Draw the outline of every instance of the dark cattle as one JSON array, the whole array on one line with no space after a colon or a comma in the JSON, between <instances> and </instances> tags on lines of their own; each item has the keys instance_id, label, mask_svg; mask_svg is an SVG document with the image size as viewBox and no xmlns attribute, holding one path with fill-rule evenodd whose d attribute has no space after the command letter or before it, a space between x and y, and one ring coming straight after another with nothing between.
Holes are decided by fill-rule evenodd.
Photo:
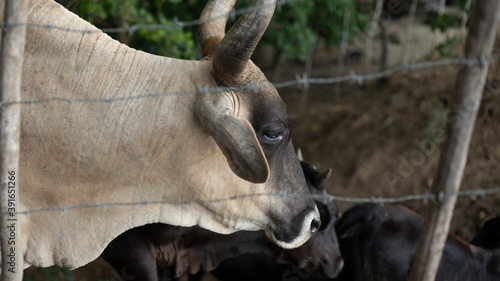
<instances>
[{"instance_id":1,"label":"dark cattle","mask_svg":"<svg viewBox=\"0 0 500 281\"><path fill-rule=\"evenodd\" d=\"M486 222L480 232L471 240L471 244L479 247L492 250L496 248L500 248L500 217L497 217Z\"/></svg>"},{"instance_id":2,"label":"dark cattle","mask_svg":"<svg viewBox=\"0 0 500 281\"><path fill-rule=\"evenodd\" d=\"M397 206L380 206L373 204L364 204L355 206L347 211L337 223L336 228L339 238L340 249L345 262L344 268L337 280L367 281L371 280L378 281L382 280L393 281L407 280L409 274L414 253L418 242L418 238L423 224L423 218L405 207ZM443 281L477 280L486 281L500 280L500 249L488 250L467 243L449 234L445 247L436 280Z\"/></svg>"},{"instance_id":3,"label":"dark cattle","mask_svg":"<svg viewBox=\"0 0 500 281\"><path fill-rule=\"evenodd\" d=\"M293 263L297 268L320 269L324 275L332 278L338 275L343 263L338 247L334 226L337 215L337 207L335 202L317 198L317 204L321 219L321 226L319 231L308 241L299 248L286 250L278 247L267 238L263 231L242 231L227 235L222 235L197 227L180 227L161 224L152 224L132 229L119 236L109 244L102 255L117 271L135 277L135 280L172 280L181 276L185 273L195 274L199 272L206 272L214 270L221 261L245 254L254 254L255 260L262 261L268 260L274 263ZM302 164L307 183L312 194L321 195L325 194L324 182L330 174L330 170L320 175L311 165ZM259 279L242 279L241 274L239 280L261 280ZM223 274L223 268L219 273Z\"/></svg>"}]
</instances>

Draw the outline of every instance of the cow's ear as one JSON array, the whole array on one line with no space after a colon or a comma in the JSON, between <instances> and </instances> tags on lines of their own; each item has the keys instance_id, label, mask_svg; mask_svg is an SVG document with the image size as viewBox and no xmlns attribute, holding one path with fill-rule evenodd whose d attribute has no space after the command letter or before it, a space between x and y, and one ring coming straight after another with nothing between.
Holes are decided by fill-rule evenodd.
<instances>
[{"instance_id":1,"label":"cow's ear","mask_svg":"<svg viewBox=\"0 0 500 281\"><path fill-rule=\"evenodd\" d=\"M265 183L269 178L270 172L268 164L260 144L250 123L246 120L232 115L232 110L224 106L225 102L220 102L221 96L215 97L205 94L199 94L197 101L197 109L198 115L203 126L211 135L222 151L232 171L238 176L243 179L253 183Z\"/></svg>"},{"instance_id":2,"label":"cow's ear","mask_svg":"<svg viewBox=\"0 0 500 281\"><path fill-rule=\"evenodd\" d=\"M226 115L218 120L218 124L211 133L213 137L225 156L232 171L238 176L253 183L263 183L267 182L270 173L267 161L252 127L248 121L231 115Z\"/></svg>"}]
</instances>

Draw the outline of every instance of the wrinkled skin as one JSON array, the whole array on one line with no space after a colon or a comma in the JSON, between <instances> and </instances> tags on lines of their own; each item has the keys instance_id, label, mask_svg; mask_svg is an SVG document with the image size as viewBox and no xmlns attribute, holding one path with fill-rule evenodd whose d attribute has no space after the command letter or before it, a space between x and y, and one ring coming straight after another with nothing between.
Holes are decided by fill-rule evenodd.
<instances>
[{"instance_id":1,"label":"wrinkled skin","mask_svg":"<svg viewBox=\"0 0 500 281\"><path fill-rule=\"evenodd\" d=\"M238 73L228 73L225 61L213 61L216 54L226 55L231 46L221 49L219 45L227 45L225 33L210 45L211 50L201 61L186 61L157 56L134 50L116 41L51 0L30 0L21 92L22 100L45 101L21 106L21 144L19 172L20 199L18 211L31 213L19 215L23 239L16 242L22 247L26 267L32 265L43 267L55 265L71 269L81 266L97 258L110 241L128 229L150 223L163 223L182 226L197 225L218 233L230 233L240 230L263 230L274 243L287 248L298 247L309 239L319 226L319 214L311 198L291 141L288 113L276 90L251 61L238 62L245 67ZM251 42L258 42L274 10L273 5L266 9L244 15L242 19L265 18L257 31L247 35L244 24L236 24L228 32L228 38L237 31L243 43L248 36ZM217 92L203 93L200 88L226 86L244 86L250 83L260 87L256 90L229 88ZM224 31L225 19L216 21L218 30ZM263 196L285 192L291 196ZM230 8L235 1L223 1ZM62 28L44 28L45 24ZM0 1L1 11L5 1Z\"/></svg>"}]
</instances>

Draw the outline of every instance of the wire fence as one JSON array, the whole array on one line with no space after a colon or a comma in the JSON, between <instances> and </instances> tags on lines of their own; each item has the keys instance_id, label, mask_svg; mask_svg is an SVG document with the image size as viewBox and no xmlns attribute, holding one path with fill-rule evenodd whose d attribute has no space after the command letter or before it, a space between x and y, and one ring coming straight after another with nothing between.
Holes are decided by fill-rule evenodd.
<instances>
[{"instance_id":1,"label":"wire fence","mask_svg":"<svg viewBox=\"0 0 500 281\"><path fill-rule=\"evenodd\" d=\"M324 78L308 77L307 73L300 74L296 73L296 79L271 84L277 89L295 86L302 87L308 89L309 85L318 84L326 85L327 84L334 84L346 82L353 82L361 85L366 81L375 80L389 76L399 72L405 72L450 65L476 66L475 65L483 66L493 61L497 61L500 57L499 55L493 56L488 58L483 55L475 59L457 58L453 58L422 62L410 63L392 67L379 72L366 74L357 74L353 72L348 75ZM174 92L156 93L113 98L104 98L78 99L66 97L56 97L40 99L31 99L4 103L0 102L0 108L4 108L16 104L33 105L41 103L57 102L78 103L112 103L124 101L155 98L159 98L171 95L192 95L200 93L208 93L230 91L257 90L270 86L249 83L245 85L236 87L207 87L200 84L195 90Z\"/></svg>"},{"instance_id":2,"label":"wire fence","mask_svg":"<svg viewBox=\"0 0 500 281\"><path fill-rule=\"evenodd\" d=\"M278 89L294 86L306 88L314 84L333 84L347 82L351 82L362 84L366 81L378 79L392 75L399 72L405 72L448 65L471 66L477 65L484 66L493 61L497 61L500 57L499 55L489 57L482 55L475 59L459 58L452 58L412 63L408 63L388 68L382 71L365 74L358 74L351 72L352 74L333 77L308 77L308 73L296 74L296 79L271 84ZM263 87L269 87L253 84L250 84L238 87L214 87L212 88L200 85L196 89L189 91L157 93L124 97L110 98L82 99L78 99L67 97L56 97L40 99L32 99L10 102L0 102L0 108L5 108L11 105L20 104L33 106L40 103L61 102L66 102L71 104L78 103L114 103L129 100L133 100L159 98L170 95L191 95L201 93L219 92L222 91L257 90ZM140 29L151 30L167 29L174 26L180 27L194 26L207 21L200 20L182 21L175 18L173 24L159 25L137 25L126 27L122 27L103 29L87 30L73 29L61 26L49 25L41 25L29 23L15 23L5 22L0 25L3 29L16 26L24 25L37 28L53 30L57 30L62 32L91 33L103 32L107 33L134 32ZM431 200L437 196L426 194L394 198L350 198L333 196L327 197L330 199L352 202L371 202L375 201L383 203L398 202L409 200ZM227 17L233 19L237 16L250 11L268 8L264 6L255 8L246 8L232 11L226 14L222 14L218 17L209 19L214 20ZM479 189L470 194L469 191L462 191L457 195L461 196L474 194L479 195L489 194L494 190L495 194L499 189ZM276 3L278 7L292 3L307 0L280 0ZM59 208L62 210L70 209L78 206L69 206ZM28 214L32 212L39 212L40 210L21 212L18 214ZM91 207L101 206L100 207L114 206L112 204L105 204L103 205L96 205ZM168 202L171 204L183 204L178 202ZM148 202L140 202L135 204L148 204ZM156 204L161 202L150 202L149 203ZM191 202L185 201L186 205ZM255 196L262 196L261 193Z\"/></svg>"},{"instance_id":3,"label":"wire fence","mask_svg":"<svg viewBox=\"0 0 500 281\"><path fill-rule=\"evenodd\" d=\"M271 84L277 89L295 86L307 89L310 85L319 84L334 84L348 82L362 84L366 81L374 80L390 76L399 72L409 72L422 69L433 68L447 65L468 66L478 65L483 67L491 62L499 59L500 55L489 56L481 55L476 58L450 58L397 65L378 72L363 74L357 74L352 70L350 74L330 77L309 77L307 73L296 74L296 79ZM27 23L5 22L1 24L2 30L11 27L22 26L63 32L89 34L104 32L109 33L118 33L122 32L133 33L140 29L147 30L162 30L174 27L182 27L195 26L202 23L223 18L229 18L233 20L238 16L251 11L266 9L266 5L258 7L238 9L206 20L181 21L177 17L172 24L138 25L112 28L94 29L75 29L62 26ZM0 109L6 108L12 105L19 104L33 106L44 103L59 102L65 102L70 104L83 103L112 103L133 100L160 98L171 95L192 95L200 93L247 90L257 90L267 86L248 84L238 87L207 87L201 84L195 89L189 91L154 93L124 97L108 98L79 99L67 97L55 97L40 99L30 99L11 102L0 102ZM103 208L136 205L169 204L214 203L258 196L276 196L280 197L292 195L279 193L258 193L239 196L232 196L215 200L195 201L188 200L182 201L148 201L119 203L113 202L91 205L64 206L52 208L29 210L16 213L22 215L43 212L65 211L73 209L86 208ZM338 196L326 194L320 198L312 196L316 199L341 201L354 203L373 202L381 204L388 203L395 203L416 200L420 200L426 202L430 200L441 200L445 197L453 195L423 193L425 194L410 195L398 197L381 197L375 196L364 198ZM452 196L468 196L475 195L483 198L488 195L500 192L500 188L491 188L462 191ZM278 8L284 5L307 0L280 0L276 3ZM375 33L371 29L369 33Z\"/></svg>"},{"instance_id":4,"label":"wire fence","mask_svg":"<svg viewBox=\"0 0 500 281\"><path fill-rule=\"evenodd\" d=\"M213 204L237 200L254 197L298 198L311 198L319 202L326 204L333 201L339 202L358 203L366 203L389 204L400 203L410 201L421 201L425 204L429 201L435 201L442 202L445 198L455 196L465 197L468 196L476 196L482 199L486 198L487 195L500 194L500 187L496 188L464 190L454 194L447 194L440 192L437 194L427 193L394 197L380 197L376 196L366 197L352 197L338 196L326 193L322 195L313 194L309 195L294 195L282 192L274 193L255 193L231 196L208 200L160 200L150 201L128 202L114 202L98 204L64 206L15 212L15 214L22 215L26 215L44 212L52 212L67 211L75 209L85 209L102 208L104 209L112 207L147 205L167 205ZM4 212L4 215L11 214L8 212Z\"/></svg>"},{"instance_id":5,"label":"wire fence","mask_svg":"<svg viewBox=\"0 0 500 281\"><path fill-rule=\"evenodd\" d=\"M465 65L469 66L478 65L484 66L490 62L498 60L500 55L496 55L489 57L482 55L477 58L470 59L464 58L451 58L413 63L405 62L403 64L394 66L378 72L363 74L356 73L352 70L350 74L331 77L312 77L306 72L301 74L297 73L295 80L290 80L281 82L273 83L273 86L278 89L294 86L302 87L306 89L313 84L333 84L347 82L353 82L361 84L365 81L374 80L389 76L398 72L414 71L419 69L432 68L447 65ZM139 30L163 30L175 27L181 27L197 26L198 24L218 20L222 18L228 18L233 20L238 16L248 12L264 10L268 8L266 4L263 6L235 9L228 13L223 13L219 16L204 20L199 19L188 21L181 21L175 17L173 23L169 24L137 25L113 28L91 29L74 29L63 26L28 23L3 22L0 26L3 30L9 27L22 26L73 33L89 34L98 33L119 33L124 32L129 33L133 33ZM25 104L29 105L57 101L72 103L111 103L129 100L154 98L158 98L170 95L178 95L202 93L215 92L231 90L236 91L241 90L252 89L256 90L264 86L249 84L243 86L230 88L226 87L220 87L210 88L203 85L198 85L197 89L182 92L152 93L141 95L113 98L91 99L78 99L66 97L56 97L34 100L24 100L13 102L4 103L0 102L0 108L8 106L12 104ZM277 10L282 6L293 3L306 1L308 0L277 0ZM371 27L369 38L373 38L375 33Z\"/></svg>"},{"instance_id":6,"label":"wire fence","mask_svg":"<svg viewBox=\"0 0 500 281\"><path fill-rule=\"evenodd\" d=\"M271 84L277 89L296 86L306 89L315 84L330 85L347 82L362 84L367 81L388 77L400 72L407 72L449 65L464 66L479 66L483 68L492 62L499 60L500 55L492 55L481 54L475 58L452 58L400 64L381 71L364 74L358 74L353 71L347 75L340 75L328 77L313 77L307 72L301 74L297 73L295 79ZM62 102L71 104L86 103L102 103L106 104L145 99L158 99L172 95L191 95L225 91L258 90L269 85L248 84L240 87L208 87L204 85L198 85L196 89L176 92L161 92L110 98L97 98L83 99L68 97L54 97L39 99L28 99L16 101L0 102L0 111L14 105L36 106L40 104L48 104ZM500 187L482 188L468 190L464 190L454 193L446 193L442 191L435 193L424 193L393 197L372 196L368 197L346 197L329 194L317 195L301 195L301 197L310 197L318 201L327 202L335 201L353 203L364 203L391 204L418 200L425 204L430 201L442 202L449 197L458 197L475 196L483 199L490 195L500 194ZM110 208L127 206L150 205L164 205L214 204L254 197L294 197L299 195L284 193L258 193L230 196L207 200L160 200L129 202L111 202L83 205L72 205L13 212L17 215L28 215L36 213L53 212L63 212L78 209ZM109 33L117 33L126 32L131 34L139 30L157 30L178 27L194 26L206 21L201 20L183 21L175 18L173 24L161 25L139 25L102 29L88 29L82 30L69 27L50 25L43 25L27 23L3 22L2 29L19 26L73 33L90 34L102 32ZM216 20L220 18L229 18L233 20L238 16L254 9L247 8L220 15L209 20ZM283 5L306 0L279 0L278 8ZM8 211L2 211L2 215L7 216L13 213ZM264 9L267 7L260 7L256 9Z\"/></svg>"}]
</instances>

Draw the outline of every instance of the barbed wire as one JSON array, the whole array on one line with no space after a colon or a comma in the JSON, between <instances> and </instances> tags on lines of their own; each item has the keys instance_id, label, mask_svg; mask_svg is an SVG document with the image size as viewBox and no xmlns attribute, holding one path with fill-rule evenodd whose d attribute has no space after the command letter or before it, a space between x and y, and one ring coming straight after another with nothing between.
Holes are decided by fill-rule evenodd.
<instances>
[{"instance_id":1,"label":"barbed wire","mask_svg":"<svg viewBox=\"0 0 500 281\"><path fill-rule=\"evenodd\" d=\"M413 71L421 69L438 67L447 65L484 66L489 62L500 59L499 55L488 58L484 55L477 58L453 58L404 64L388 68L379 72L367 74L357 74L353 72L347 75L325 78L308 77L307 72L302 75L296 73L296 79L271 84L278 89L294 86L298 86L306 88L314 84L333 84L347 82L362 84L366 81L379 79L400 72ZM183 28L197 25L201 23L227 18L233 20L238 16L248 12L257 11L268 8L265 6L234 9L228 13L224 13L206 20L199 19L186 21L180 21L176 16L170 24L136 25L112 28L94 29L74 29L62 26L27 23L15 23L5 22L0 25L3 28L22 25L38 28L51 29L66 32L84 33L88 34L101 32L110 33L119 33L124 32L133 33L139 30L157 30L178 27ZM127 97L107 98L77 99L65 97L56 97L32 100L25 100L0 104L0 109L15 104L32 105L51 102L86 103L111 103L124 101L164 97L170 95L181 95L224 91L253 90L258 90L269 85L248 84L240 87L215 87L211 88L200 85L195 89L188 91L146 94ZM367 203L388 204L419 200L425 202L435 200L441 201L448 196L477 196L484 198L488 195L500 193L500 188L468 190L461 191L456 194L446 194L440 193L436 194L428 193L395 197L345 197L328 194L320 195L307 195L317 200L356 203ZM252 197L268 196L275 197L292 197L296 196L284 193L257 193L233 196L210 200L157 201L121 202L115 202L99 204L67 206L30 210L15 213L21 215L26 215L43 212L66 211L74 209L93 208L104 208L125 206L169 204L181 205L192 204L212 204ZM311 0L277 0L277 9L284 5Z\"/></svg>"},{"instance_id":2,"label":"barbed wire","mask_svg":"<svg viewBox=\"0 0 500 281\"><path fill-rule=\"evenodd\" d=\"M485 65L488 61L497 60L499 56L488 58L482 56L476 59L456 58L414 63L407 63L389 68L379 72L368 74L357 74L353 71L348 75L339 76L335 77L321 78L308 77L307 72L302 75L296 73L296 80L290 80L273 84L276 89L284 88L292 86L304 87L306 89L312 84L332 84L346 82L355 82L361 85L365 81L378 79L403 71L412 71L425 68L429 68L447 65ZM219 87L209 88L202 85L198 85L197 89L179 92L153 93L125 97L78 99L66 97L56 97L37 99L24 100L5 103L0 103L0 110L4 107L15 104L24 104L31 105L48 102L89 103L111 103L123 101L165 97L169 95L179 95L226 91L235 91L251 89L258 90L268 85L262 85L249 84L238 87ZM170 24L136 25L125 27L121 27L100 29L90 29L80 30L61 26L26 23L13 23L5 22L1 24L2 28L19 25L27 25L33 27L61 30L66 32L93 33L102 31L108 33L131 32L141 29L153 30L169 28L174 26L181 27L195 26L201 23L217 20L221 18L230 18L234 20L236 16L241 15L248 12L257 11L268 8L266 4L261 6L238 9L234 9L227 13L204 20L199 19L188 21L180 21L174 17L174 22ZM276 5L278 10L282 6L293 3L307 1L311 0L277 0Z\"/></svg>"},{"instance_id":3,"label":"barbed wire","mask_svg":"<svg viewBox=\"0 0 500 281\"><path fill-rule=\"evenodd\" d=\"M305 72L302 76L296 73L296 79L271 84L277 89L294 86L298 86L306 88L313 84L333 84L345 82L354 82L361 85L366 81L379 79L400 72L411 71L448 65L458 65L473 66L477 65L484 66L488 63L500 59L500 54L489 58L482 56L474 59L460 58L453 58L422 62L404 64L392 67L379 72L367 74L357 74L353 72L348 75L326 78L309 78ZM33 99L2 103L0 101L0 109L14 104L31 105L50 102L67 102L71 104L76 103L110 103L133 100L155 98L159 98L171 95L180 95L229 91L254 90L258 90L269 86L265 84L248 84L238 87L209 87L199 85L195 90L160 93L151 93L126 97L78 99L66 97L57 97L38 99Z\"/></svg>"},{"instance_id":4,"label":"barbed wire","mask_svg":"<svg viewBox=\"0 0 500 281\"><path fill-rule=\"evenodd\" d=\"M425 204L429 201L437 201L441 202L446 198L454 196L462 197L467 196L477 196L485 200L487 195L500 194L500 187L495 188L464 190L454 194L445 194L442 192L436 193L428 193L395 197L380 197L376 196L366 197L350 197L338 196L327 193L322 194L298 195L290 194L281 192L277 193L258 193L230 196L216 199L204 200L187 200L177 201L173 200L167 201L163 200L130 202L115 202L98 204L63 206L59 207L36 209L26 211L14 212L18 215L27 215L37 213L45 212L66 211L76 209L103 208L126 206L153 205L178 205L201 204L213 204L242 199L253 197L257 197L268 196L268 197L309 198L325 203L332 202L364 203L389 204L420 200ZM12 214L5 211L4 214Z\"/></svg>"},{"instance_id":5,"label":"barbed wire","mask_svg":"<svg viewBox=\"0 0 500 281\"><path fill-rule=\"evenodd\" d=\"M223 13L208 19L198 19L185 21L181 21L175 16L172 23L162 24L137 24L129 26L95 29L76 29L49 24L38 24L26 22L27 23L4 22L0 25L2 29L18 26L25 26L37 28L41 28L68 32L90 34L103 32L106 33L120 33L125 32L131 35L138 30L164 30L176 27L182 28L194 26L203 23L214 21L225 18L231 19L233 22L237 16L242 15L248 12L260 11L269 8L271 4L265 4L260 6L237 9L234 9L227 13ZM276 0L276 9L280 9L284 5L299 2L310 1L312 0Z\"/></svg>"}]
</instances>

